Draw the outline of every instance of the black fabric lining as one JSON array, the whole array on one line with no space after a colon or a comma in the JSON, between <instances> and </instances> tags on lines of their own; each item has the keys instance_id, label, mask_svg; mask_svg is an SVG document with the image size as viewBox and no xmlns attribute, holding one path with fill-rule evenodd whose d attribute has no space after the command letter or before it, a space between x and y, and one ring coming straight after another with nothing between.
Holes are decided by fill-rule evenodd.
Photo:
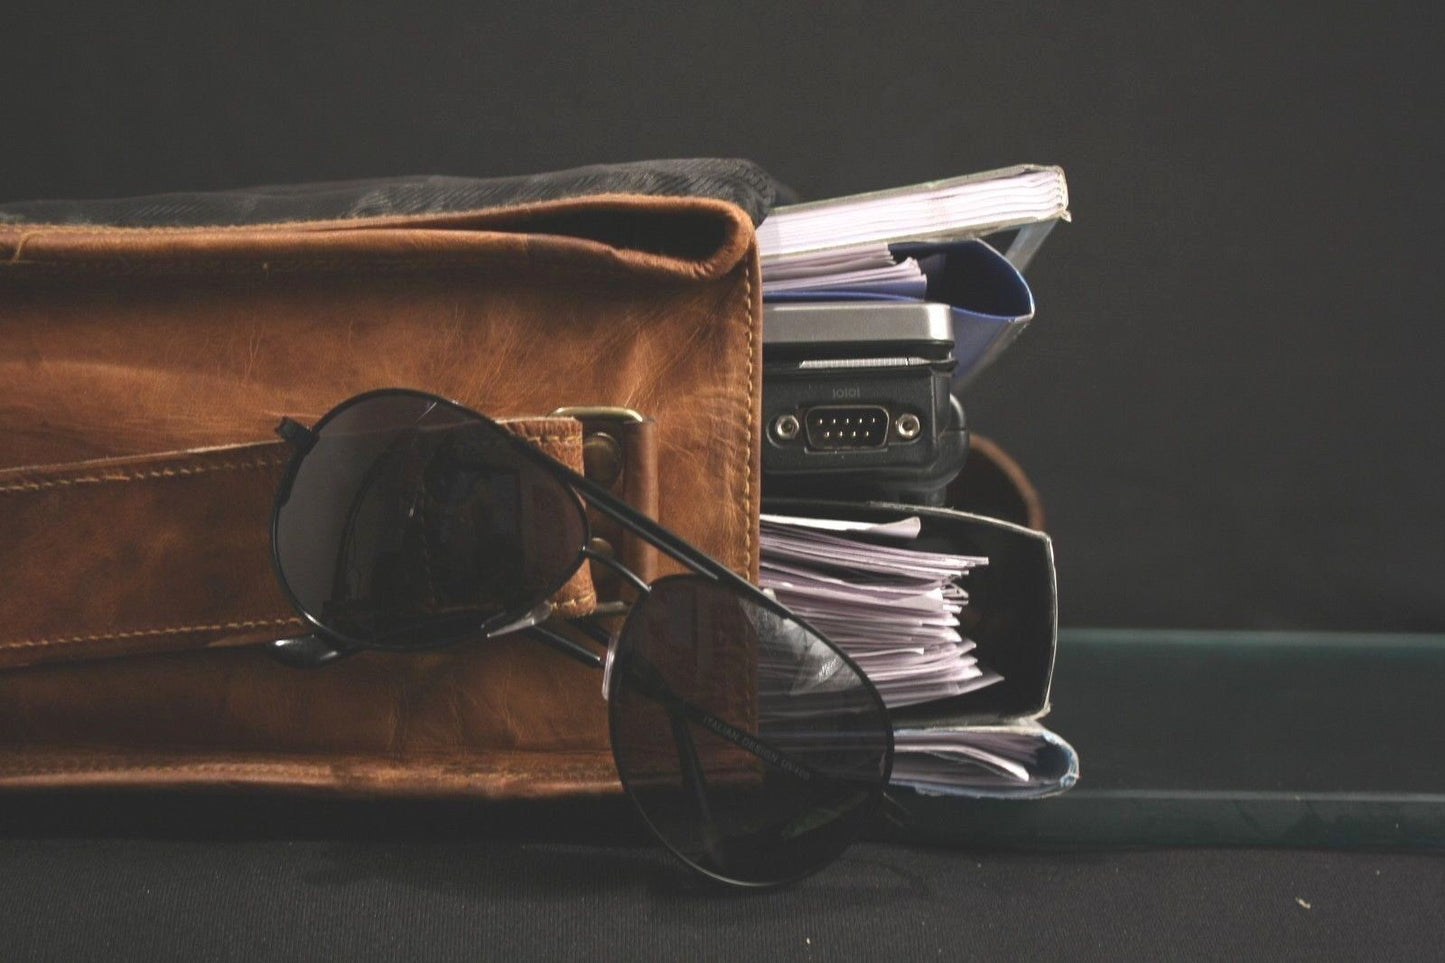
<instances>
[{"instance_id":1,"label":"black fabric lining","mask_svg":"<svg viewBox=\"0 0 1445 963\"><path fill-rule=\"evenodd\" d=\"M904 959L1426 959L1438 956L1438 895L1445 886L1445 860L1422 855L1260 850L1170 850L1039 855L859 844L819 875L777 892L754 894L723 891L691 875L640 833L626 831L636 820L615 807L571 807L566 821L549 809L456 807L437 833L418 826L437 811L387 807L365 818L366 804L324 806L329 824L273 806L248 814L239 802L211 813L215 839L193 820L216 803L160 807L170 827L133 826L125 839L59 800L68 817L41 817L37 810L58 800L50 796L0 807L8 831L0 834L0 905L6 909L5 957L16 959L468 959ZM600 823L612 825L613 842L599 846ZM253 832L222 826L229 814ZM134 812L153 795L120 805ZM44 833L50 838L22 838L15 831Z\"/></svg>"}]
</instances>

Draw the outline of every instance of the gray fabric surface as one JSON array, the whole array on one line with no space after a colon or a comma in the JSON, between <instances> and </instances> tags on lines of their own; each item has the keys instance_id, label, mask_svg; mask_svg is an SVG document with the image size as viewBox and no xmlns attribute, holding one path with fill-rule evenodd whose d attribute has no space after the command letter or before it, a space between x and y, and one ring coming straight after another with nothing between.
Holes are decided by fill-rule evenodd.
<instances>
[{"instance_id":1,"label":"gray fabric surface","mask_svg":"<svg viewBox=\"0 0 1445 963\"><path fill-rule=\"evenodd\" d=\"M141 227L229 225L358 218L370 216L433 214L605 193L711 197L736 203L758 224L772 207L778 188L759 166L742 159L684 158L589 166L561 171L492 178L418 176L246 188L213 192L187 192L102 200L37 200L0 204L0 222Z\"/></svg>"},{"instance_id":2,"label":"gray fabric surface","mask_svg":"<svg viewBox=\"0 0 1445 963\"><path fill-rule=\"evenodd\" d=\"M282 840L212 843L125 839L0 842L0 904L6 910L5 957L24 960L499 959L825 960L829 959L1414 960L1436 957L1442 933L1437 899L1445 887L1445 860L1410 855L1210 850L1057 855L979 854L862 845L823 874L786 891L762 895L720 893L688 878L661 853L649 848L505 841L357 842Z\"/></svg>"}]
</instances>

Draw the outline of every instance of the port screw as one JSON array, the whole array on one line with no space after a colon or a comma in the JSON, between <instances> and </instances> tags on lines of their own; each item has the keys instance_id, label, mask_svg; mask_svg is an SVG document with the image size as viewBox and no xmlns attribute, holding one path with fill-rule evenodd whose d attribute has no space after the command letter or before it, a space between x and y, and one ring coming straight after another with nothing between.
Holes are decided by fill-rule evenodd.
<instances>
[{"instance_id":1,"label":"port screw","mask_svg":"<svg viewBox=\"0 0 1445 963\"><path fill-rule=\"evenodd\" d=\"M773 424L773 433L780 441L791 441L797 437L801 429L800 423L796 416L789 414L784 414L776 418Z\"/></svg>"},{"instance_id":2,"label":"port screw","mask_svg":"<svg viewBox=\"0 0 1445 963\"><path fill-rule=\"evenodd\" d=\"M895 422L895 429L897 434L901 439L908 440L914 439L919 435L922 425L917 415L910 413L905 413L898 416Z\"/></svg>"}]
</instances>

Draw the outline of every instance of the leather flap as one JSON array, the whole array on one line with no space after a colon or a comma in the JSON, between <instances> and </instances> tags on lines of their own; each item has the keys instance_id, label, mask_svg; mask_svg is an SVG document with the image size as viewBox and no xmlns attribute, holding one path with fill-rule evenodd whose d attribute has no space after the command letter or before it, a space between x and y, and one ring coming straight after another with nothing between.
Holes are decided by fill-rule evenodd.
<instances>
[{"instance_id":1,"label":"leather flap","mask_svg":"<svg viewBox=\"0 0 1445 963\"><path fill-rule=\"evenodd\" d=\"M466 213L234 228L142 229L0 226L0 466L16 484L44 466L268 442L281 415L311 421L349 395L379 387L414 387L449 397L497 419L572 406L627 406L656 420L657 514L661 522L744 576L756 578L760 371L760 286L752 225L742 210L708 199L604 196ZM253 647L208 648L72 664L37 665L0 673L0 784L155 784L183 772L187 781L418 791L430 784L476 794L528 795L613 786L604 707L596 675L531 641L510 639L417 657L369 653L313 673L283 669ZM143 592L113 574L126 558L84 559L84 530L67 531L71 569L52 565L39 530L26 534L30 586L53 576L51 594L3 638L21 642L150 629ZM166 575L193 603L186 620L201 625L246 623L269 587L227 577L223 558L189 565L166 559L165 532L151 522L169 496L163 483L144 505L116 502L114 525L132 525L132 559ZM268 487L259 458L254 469L231 468L239 498L259 499ZM287 631L286 624L226 628L227 641ZM14 516L0 515L0 549L21 534ZM85 599L75 595L83 578L104 586ZM337 763L286 768L299 756Z\"/></svg>"}]
</instances>

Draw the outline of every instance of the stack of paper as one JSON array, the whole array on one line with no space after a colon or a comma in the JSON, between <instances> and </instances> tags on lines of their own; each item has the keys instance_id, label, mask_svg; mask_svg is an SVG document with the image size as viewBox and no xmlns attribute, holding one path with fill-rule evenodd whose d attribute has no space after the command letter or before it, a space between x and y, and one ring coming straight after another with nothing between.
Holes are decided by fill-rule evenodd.
<instances>
[{"instance_id":1,"label":"stack of paper","mask_svg":"<svg viewBox=\"0 0 1445 963\"><path fill-rule=\"evenodd\" d=\"M788 292L827 291L866 291L922 299L927 291L927 276L914 258L896 259L886 244L851 247L785 258L764 267L764 294L771 295Z\"/></svg>"},{"instance_id":2,"label":"stack of paper","mask_svg":"<svg viewBox=\"0 0 1445 963\"><path fill-rule=\"evenodd\" d=\"M758 228L757 237L765 271L792 256L871 243L885 245L902 241L949 240L981 236L1021 225L1048 221L1067 216L1068 192L1061 168L1023 165L929 183L777 208Z\"/></svg>"},{"instance_id":3,"label":"stack of paper","mask_svg":"<svg viewBox=\"0 0 1445 963\"><path fill-rule=\"evenodd\" d=\"M913 788L926 794L969 794L973 791L997 788L1002 785L1043 787L1052 783L1052 778L1038 772L1036 762L1045 744L1035 729L1008 730L1002 727L972 729L903 729L895 732L895 751L891 782Z\"/></svg>"},{"instance_id":4,"label":"stack of paper","mask_svg":"<svg viewBox=\"0 0 1445 963\"><path fill-rule=\"evenodd\" d=\"M959 614L967 603L968 593L958 581L974 568L987 564L986 558L921 551L907 543L920 532L921 522L916 517L882 525L768 515L762 517L761 585L849 654L872 680L889 709L942 699L973 691L998 681L1002 677L978 663L973 642L961 635Z\"/></svg>"}]
</instances>

